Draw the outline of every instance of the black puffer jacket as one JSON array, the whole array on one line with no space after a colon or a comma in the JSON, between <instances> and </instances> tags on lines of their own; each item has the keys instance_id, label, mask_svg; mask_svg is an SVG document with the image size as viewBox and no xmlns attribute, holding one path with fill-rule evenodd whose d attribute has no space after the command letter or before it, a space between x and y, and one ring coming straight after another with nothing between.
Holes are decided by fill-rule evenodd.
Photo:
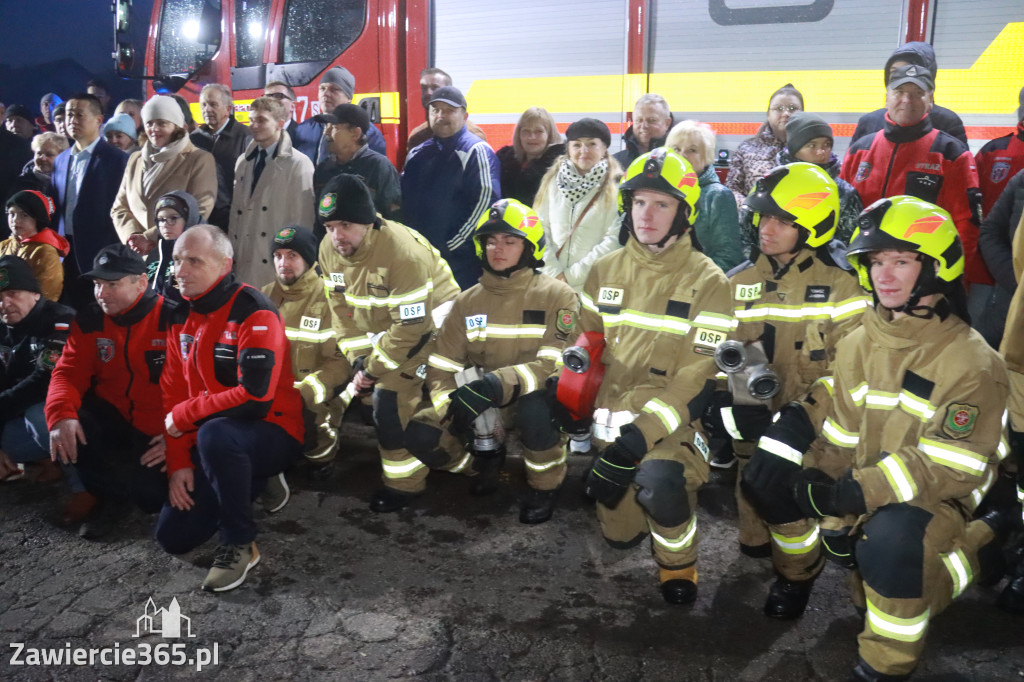
<instances>
[{"instance_id":1,"label":"black puffer jacket","mask_svg":"<svg viewBox=\"0 0 1024 682\"><path fill-rule=\"evenodd\" d=\"M52 370L60 356L67 338L75 313L73 309L41 297L27 316L20 323L10 326L0 322L0 414L3 421L22 415L29 406L45 401Z\"/></svg>"}]
</instances>

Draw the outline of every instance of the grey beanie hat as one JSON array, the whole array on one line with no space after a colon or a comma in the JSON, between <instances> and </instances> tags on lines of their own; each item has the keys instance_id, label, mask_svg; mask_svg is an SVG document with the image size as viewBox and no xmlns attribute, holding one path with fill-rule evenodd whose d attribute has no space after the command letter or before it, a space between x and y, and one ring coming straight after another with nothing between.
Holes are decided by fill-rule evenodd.
<instances>
[{"instance_id":1,"label":"grey beanie hat","mask_svg":"<svg viewBox=\"0 0 1024 682\"><path fill-rule=\"evenodd\" d=\"M1021 88L1019 95L1019 107L1017 111L1018 119L1020 121L1024 121L1024 88Z\"/></svg>"},{"instance_id":2,"label":"grey beanie hat","mask_svg":"<svg viewBox=\"0 0 1024 682\"><path fill-rule=\"evenodd\" d=\"M790 154L795 157L796 153L806 144L815 138L824 137L834 139L834 135L830 126L822 117L815 114L804 112L794 112L790 117L785 127L786 135L786 147Z\"/></svg>"},{"instance_id":3,"label":"grey beanie hat","mask_svg":"<svg viewBox=\"0 0 1024 682\"><path fill-rule=\"evenodd\" d=\"M325 72L320 81L320 84L329 83L334 84L340 87L347 97L351 100L354 94L355 86L355 79L352 73L345 68L340 66L335 66Z\"/></svg>"},{"instance_id":4,"label":"grey beanie hat","mask_svg":"<svg viewBox=\"0 0 1024 682\"><path fill-rule=\"evenodd\" d=\"M181 128L185 128L185 123L183 114L179 105L173 97L162 95L155 95L146 102L142 108L141 116L144 123L154 120L165 120L170 122Z\"/></svg>"}]
</instances>

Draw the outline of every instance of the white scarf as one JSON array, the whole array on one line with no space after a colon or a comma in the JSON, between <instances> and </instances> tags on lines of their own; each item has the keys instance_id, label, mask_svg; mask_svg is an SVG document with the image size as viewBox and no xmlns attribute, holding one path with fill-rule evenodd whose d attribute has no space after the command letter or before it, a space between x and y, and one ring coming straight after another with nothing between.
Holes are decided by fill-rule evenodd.
<instances>
[{"instance_id":1,"label":"white scarf","mask_svg":"<svg viewBox=\"0 0 1024 682\"><path fill-rule=\"evenodd\" d=\"M600 185L606 176L609 167L607 159L603 159L583 175L578 172L574 164L567 158L562 161L557 177L557 187L572 204L578 203L591 189Z\"/></svg>"}]
</instances>

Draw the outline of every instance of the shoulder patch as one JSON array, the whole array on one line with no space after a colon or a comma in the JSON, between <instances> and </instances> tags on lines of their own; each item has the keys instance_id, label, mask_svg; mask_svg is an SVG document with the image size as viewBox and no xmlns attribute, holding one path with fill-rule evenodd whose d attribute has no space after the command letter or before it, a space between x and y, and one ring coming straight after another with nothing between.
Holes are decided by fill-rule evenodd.
<instances>
[{"instance_id":1,"label":"shoulder patch","mask_svg":"<svg viewBox=\"0 0 1024 682\"><path fill-rule=\"evenodd\" d=\"M946 417L943 423L943 432L951 438L960 439L968 437L973 431L980 411L978 407L963 403L954 403L949 405Z\"/></svg>"},{"instance_id":2,"label":"shoulder patch","mask_svg":"<svg viewBox=\"0 0 1024 682\"><path fill-rule=\"evenodd\" d=\"M870 173L872 168L872 164L865 161L859 163L854 182L863 182L867 178Z\"/></svg>"},{"instance_id":3,"label":"shoulder patch","mask_svg":"<svg viewBox=\"0 0 1024 682\"><path fill-rule=\"evenodd\" d=\"M560 309L558 312L556 322L556 329L560 332L567 334L571 332L574 326L575 320L575 311L568 309Z\"/></svg>"}]
</instances>

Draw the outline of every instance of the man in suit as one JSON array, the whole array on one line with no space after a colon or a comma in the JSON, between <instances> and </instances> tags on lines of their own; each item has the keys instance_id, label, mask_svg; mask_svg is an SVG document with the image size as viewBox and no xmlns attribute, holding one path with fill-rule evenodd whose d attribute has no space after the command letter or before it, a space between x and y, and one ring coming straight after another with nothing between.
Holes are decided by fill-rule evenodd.
<instances>
[{"instance_id":1,"label":"man in suit","mask_svg":"<svg viewBox=\"0 0 1024 682\"><path fill-rule=\"evenodd\" d=\"M101 248L120 241L109 213L119 188L128 158L127 154L106 142L100 134L103 118L101 101L89 93L72 96L66 103L66 127L75 144L55 158L51 189L57 208L58 232L68 240L71 246L69 255L65 260L66 284L63 298L76 308L92 299L91 285L79 283L78 274L90 270L94 258Z\"/></svg>"}]
</instances>

